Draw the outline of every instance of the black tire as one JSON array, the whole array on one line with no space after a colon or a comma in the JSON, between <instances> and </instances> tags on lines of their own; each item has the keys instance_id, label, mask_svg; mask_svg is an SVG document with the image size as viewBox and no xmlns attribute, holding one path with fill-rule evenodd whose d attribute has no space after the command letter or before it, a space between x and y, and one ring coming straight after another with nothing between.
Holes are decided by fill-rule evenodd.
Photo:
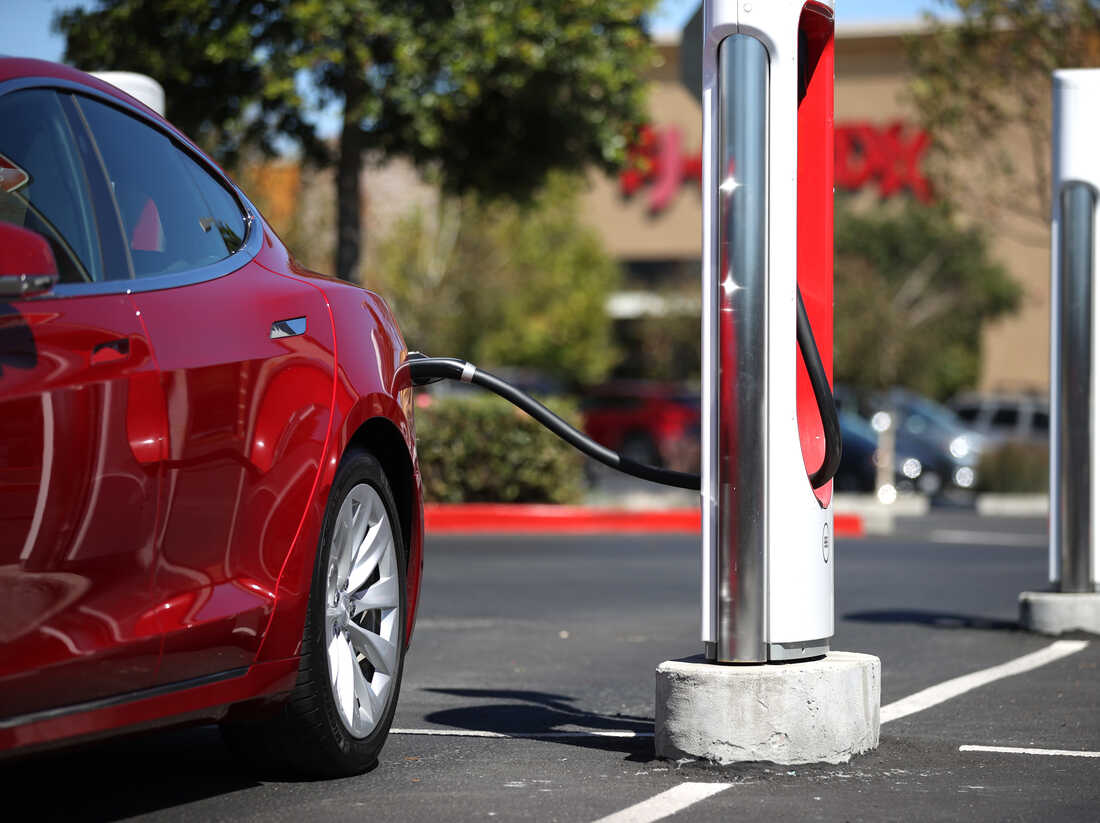
<instances>
[{"instance_id":1,"label":"black tire","mask_svg":"<svg viewBox=\"0 0 1100 823\"><path fill-rule=\"evenodd\" d=\"M386 475L376 457L364 450L349 451L341 461L330 493L314 568L297 683L290 697L277 714L254 723L222 722L223 737L232 748L265 770L289 771L299 775L327 778L359 774L373 767L390 729L398 699L404 664L407 608L406 573L407 555L394 498ZM325 637L326 589L337 516L346 497L362 483L372 487L381 499L388 518L396 554L399 597L397 639L397 662L383 708L372 730L364 737L354 736L341 716L330 684L329 663Z\"/></svg>"}]
</instances>

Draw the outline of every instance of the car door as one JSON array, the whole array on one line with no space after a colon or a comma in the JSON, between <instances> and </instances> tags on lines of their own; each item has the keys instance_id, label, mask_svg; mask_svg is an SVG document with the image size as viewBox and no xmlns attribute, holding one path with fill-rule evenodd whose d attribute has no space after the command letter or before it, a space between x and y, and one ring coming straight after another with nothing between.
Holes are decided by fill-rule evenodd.
<instances>
[{"instance_id":1,"label":"car door","mask_svg":"<svg viewBox=\"0 0 1100 823\"><path fill-rule=\"evenodd\" d=\"M134 301L149 332L163 378L168 434L155 586L164 638L158 682L165 684L238 671L254 660L272 610L277 581L315 481L328 428L333 392L332 323L321 291L295 278L277 275L254 262L262 228L224 179L180 142L131 115L91 100L80 101L121 207L124 241L135 264ZM135 150L150 162L133 164Z\"/></svg>"},{"instance_id":2,"label":"car door","mask_svg":"<svg viewBox=\"0 0 1100 823\"><path fill-rule=\"evenodd\" d=\"M47 89L24 89L0 95L0 219L42 234L51 246L61 280L49 294L0 303L0 649L0 715L7 719L141 690L154 681L160 645L152 595L160 450L163 446L163 399L147 336L125 289L131 273L121 242L118 218L100 167L69 97Z\"/></svg>"}]
</instances>

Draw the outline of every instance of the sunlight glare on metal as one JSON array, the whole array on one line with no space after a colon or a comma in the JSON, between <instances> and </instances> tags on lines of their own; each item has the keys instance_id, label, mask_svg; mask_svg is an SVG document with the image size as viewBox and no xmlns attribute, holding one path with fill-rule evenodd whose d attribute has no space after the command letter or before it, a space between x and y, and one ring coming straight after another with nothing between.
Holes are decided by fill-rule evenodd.
<instances>
[{"instance_id":1,"label":"sunlight glare on metal","mask_svg":"<svg viewBox=\"0 0 1100 823\"><path fill-rule=\"evenodd\" d=\"M732 175L725 179L718 189L725 194L731 194L739 188L741 185Z\"/></svg>"}]
</instances>

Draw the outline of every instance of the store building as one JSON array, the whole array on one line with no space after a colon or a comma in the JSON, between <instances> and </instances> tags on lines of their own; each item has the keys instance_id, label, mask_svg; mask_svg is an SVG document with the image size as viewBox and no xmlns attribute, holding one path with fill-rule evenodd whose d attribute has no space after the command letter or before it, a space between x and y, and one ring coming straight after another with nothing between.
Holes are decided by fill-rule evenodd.
<instances>
[{"instance_id":1,"label":"store building","mask_svg":"<svg viewBox=\"0 0 1100 823\"><path fill-rule=\"evenodd\" d=\"M599 229L608 250L622 262L628 273L628 290L611 302L610 311L620 319L666 310L653 296L655 290L698 281L701 242L700 155L702 125L699 98L691 87L699 83L697 43L701 41L696 17L681 37L658 42L662 63L654 74L649 102L652 120L637 151L644 155L643 172L628 171L616 178L593 174L583 205L586 222ZM920 24L902 27L838 26L836 50L836 187L863 192L868 200L913 196L927 201L935 197L921 165L930 139L915 126L913 113L906 103L905 90L909 75L905 38L920 35ZM1003 230L991 236L991 253L1023 288L1019 312L984 330L982 371L978 388L987 391L1046 391L1049 368L1049 244Z\"/></svg>"}]
</instances>

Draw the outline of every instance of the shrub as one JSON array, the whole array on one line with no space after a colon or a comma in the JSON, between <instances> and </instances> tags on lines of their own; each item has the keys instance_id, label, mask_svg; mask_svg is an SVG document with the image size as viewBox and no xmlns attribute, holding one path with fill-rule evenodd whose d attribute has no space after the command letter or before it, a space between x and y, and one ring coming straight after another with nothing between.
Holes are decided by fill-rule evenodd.
<instances>
[{"instance_id":1,"label":"shrub","mask_svg":"<svg viewBox=\"0 0 1100 823\"><path fill-rule=\"evenodd\" d=\"M501 399L490 395L445 395L431 398L430 404L416 411L417 446L426 501L447 503L480 502L570 503L579 501L583 491L583 456L524 413ZM543 401L553 411L572 425L579 426L579 415L575 404L562 398Z\"/></svg>"},{"instance_id":2,"label":"shrub","mask_svg":"<svg viewBox=\"0 0 1100 823\"><path fill-rule=\"evenodd\" d=\"M1018 493L1046 492L1049 488L1048 446L1043 443L1006 443L983 454L978 469L978 490L987 492Z\"/></svg>"}]
</instances>

